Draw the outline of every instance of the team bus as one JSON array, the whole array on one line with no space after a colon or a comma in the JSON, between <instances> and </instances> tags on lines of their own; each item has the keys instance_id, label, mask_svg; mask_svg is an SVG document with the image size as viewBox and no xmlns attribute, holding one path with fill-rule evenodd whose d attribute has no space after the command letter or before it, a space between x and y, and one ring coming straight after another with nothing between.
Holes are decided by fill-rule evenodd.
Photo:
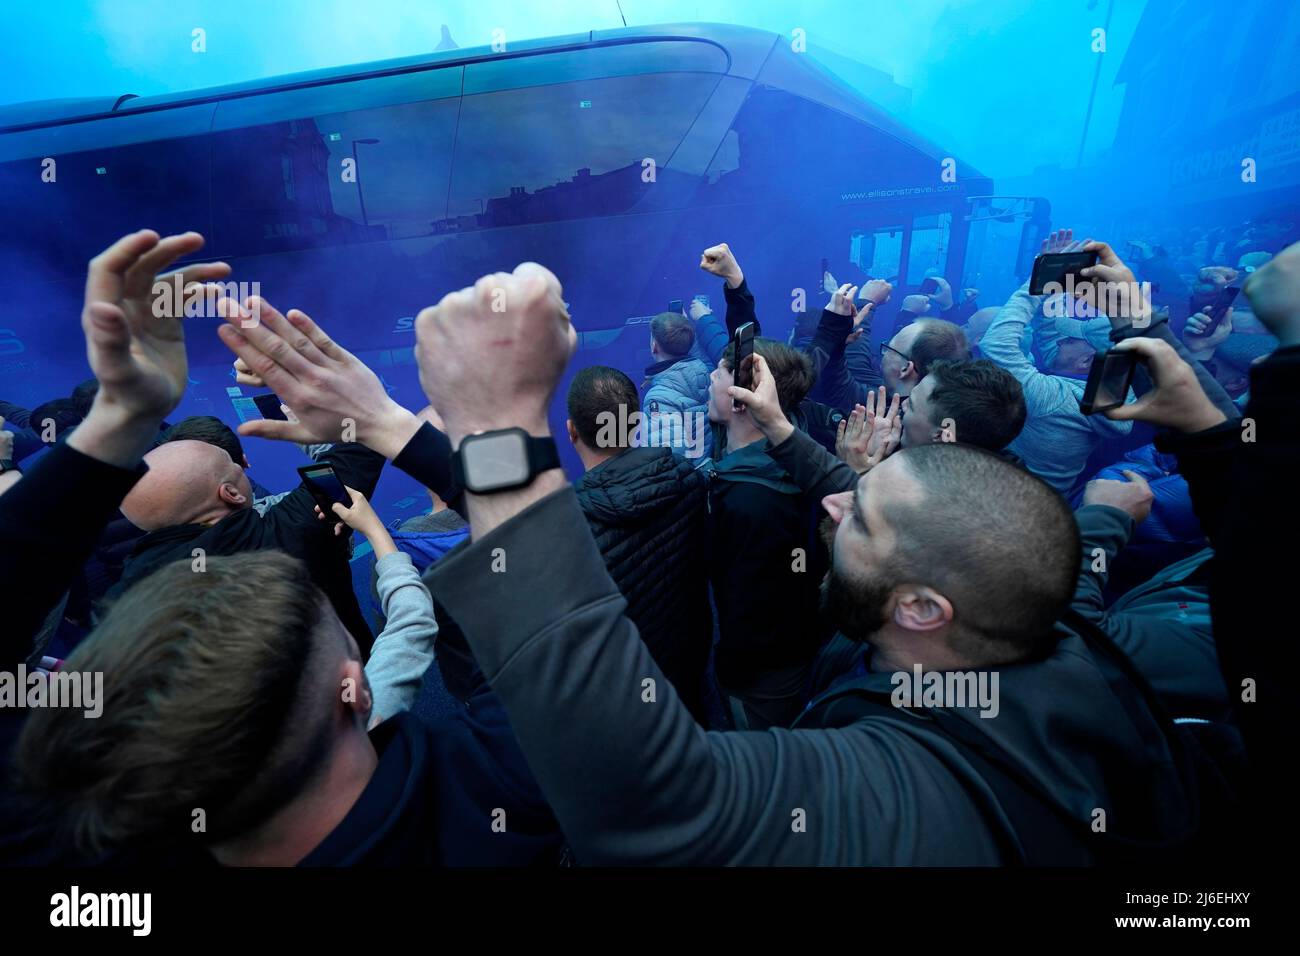
<instances>
[{"instance_id":1,"label":"team bus","mask_svg":"<svg viewBox=\"0 0 1300 956\"><path fill-rule=\"evenodd\" d=\"M28 405L64 394L86 374L78 321L86 261L120 234L148 226L164 234L195 228L209 239L201 256L231 262L234 280L252 283L276 306L302 308L379 372L400 401L422 405L413 360L413 318L421 308L484 274L535 259L559 275L581 342L577 363L617 365L638 380L649 358L646 318L700 292L721 309L721 284L697 270L700 251L721 240L732 244L753 287L766 334L782 338L794 324L795 289L806 289L808 308L820 309L821 261L840 274L881 276L915 287L928 272L946 275L956 288L980 284L978 266L967 254L998 240L1029 248L1046 225L1044 204L995 198L991 180L890 118L782 36L746 28L696 24L603 31L326 70L186 93L38 102L0 108L0 302L0 397ZM187 319L192 387L177 414L209 413L232 419L231 358L215 335L216 319Z\"/></svg>"}]
</instances>

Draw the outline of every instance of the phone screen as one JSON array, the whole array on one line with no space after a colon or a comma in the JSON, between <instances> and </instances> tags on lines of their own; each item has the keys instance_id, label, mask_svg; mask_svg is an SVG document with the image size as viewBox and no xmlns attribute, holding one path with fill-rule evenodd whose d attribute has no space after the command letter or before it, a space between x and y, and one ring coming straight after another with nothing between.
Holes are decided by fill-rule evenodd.
<instances>
[{"instance_id":1,"label":"phone screen","mask_svg":"<svg viewBox=\"0 0 1300 956\"><path fill-rule=\"evenodd\" d=\"M315 500L327 514L333 513L328 505L337 502L350 507L352 502L343 484L337 476L332 465L326 464L316 464L300 467L298 471Z\"/></svg>"},{"instance_id":2,"label":"phone screen","mask_svg":"<svg viewBox=\"0 0 1300 956\"><path fill-rule=\"evenodd\" d=\"M922 283L918 293L925 295L931 295L936 294L939 290L938 280L933 277L928 277Z\"/></svg>"},{"instance_id":3,"label":"phone screen","mask_svg":"<svg viewBox=\"0 0 1300 956\"><path fill-rule=\"evenodd\" d=\"M739 327L735 333L735 362L733 370L733 383L738 387L753 389L753 355L754 327L752 321ZM742 403L733 400L733 409L738 410L743 407Z\"/></svg>"},{"instance_id":4,"label":"phone screen","mask_svg":"<svg viewBox=\"0 0 1300 956\"><path fill-rule=\"evenodd\" d=\"M1068 276L1074 276L1073 284L1077 285L1081 282L1079 274L1082 269L1096 264L1099 253L1095 251L1083 252L1051 253L1039 255L1034 262L1029 292L1033 295L1044 295L1048 285L1060 286L1053 291L1064 291L1072 284L1066 280Z\"/></svg>"},{"instance_id":5,"label":"phone screen","mask_svg":"<svg viewBox=\"0 0 1300 956\"><path fill-rule=\"evenodd\" d=\"M1124 404L1139 357L1137 352L1119 351L1113 349L1097 353L1091 366L1083 400L1079 403L1084 414L1095 414Z\"/></svg>"},{"instance_id":6,"label":"phone screen","mask_svg":"<svg viewBox=\"0 0 1300 956\"><path fill-rule=\"evenodd\" d=\"M262 395L254 396L253 401L263 418L274 420L286 421L287 418L280 408L282 403L277 394L270 393Z\"/></svg>"},{"instance_id":7,"label":"phone screen","mask_svg":"<svg viewBox=\"0 0 1300 956\"><path fill-rule=\"evenodd\" d=\"M669 311L675 313L681 313L683 302L679 299L674 299L670 301L669 307Z\"/></svg>"}]
</instances>

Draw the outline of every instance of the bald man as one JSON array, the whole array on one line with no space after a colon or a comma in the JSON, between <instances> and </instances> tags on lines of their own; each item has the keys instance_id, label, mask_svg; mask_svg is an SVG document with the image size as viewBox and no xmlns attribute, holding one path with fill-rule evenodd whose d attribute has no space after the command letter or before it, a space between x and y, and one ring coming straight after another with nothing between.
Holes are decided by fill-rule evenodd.
<instances>
[{"instance_id":1,"label":"bald man","mask_svg":"<svg viewBox=\"0 0 1300 956\"><path fill-rule=\"evenodd\" d=\"M194 440L177 440L160 445L144 457L148 470L122 502L121 511L129 521L147 533L134 548L119 583L107 593L110 601L165 564L185 559L200 574L206 557L277 548L303 561L366 656L374 639L354 595L349 565L349 538L332 534L335 522L318 520L310 492L302 484L263 515L254 510L251 483L240 465L221 447ZM332 465L341 481L369 497L373 494L385 459L358 444L337 444L317 458L318 463Z\"/></svg>"}]
</instances>

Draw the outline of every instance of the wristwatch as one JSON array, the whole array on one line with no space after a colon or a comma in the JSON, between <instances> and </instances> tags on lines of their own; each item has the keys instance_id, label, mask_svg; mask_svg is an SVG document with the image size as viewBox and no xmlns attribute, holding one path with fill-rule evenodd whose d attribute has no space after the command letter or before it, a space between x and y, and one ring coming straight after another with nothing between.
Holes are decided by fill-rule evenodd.
<instances>
[{"instance_id":1,"label":"wristwatch","mask_svg":"<svg viewBox=\"0 0 1300 956\"><path fill-rule=\"evenodd\" d=\"M13 459L0 459L0 475L11 471L20 471L16 463Z\"/></svg>"},{"instance_id":2,"label":"wristwatch","mask_svg":"<svg viewBox=\"0 0 1300 956\"><path fill-rule=\"evenodd\" d=\"M469 493L488 494L510 490L530 484L539 473L561 466L558 450L553 437L534 437L523 429L518 427L476 433L465 437L451 457L452 474L457 483Z\"/></svg>"}]
</instances>

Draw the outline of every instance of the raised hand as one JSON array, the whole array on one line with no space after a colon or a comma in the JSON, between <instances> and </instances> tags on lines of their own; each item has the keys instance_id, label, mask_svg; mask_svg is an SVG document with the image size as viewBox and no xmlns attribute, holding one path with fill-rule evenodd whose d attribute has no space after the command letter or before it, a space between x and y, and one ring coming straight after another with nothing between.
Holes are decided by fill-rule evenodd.
<instances>
[{"instance_id":1,"label":"raised hand","mask_svg":"<svg viewBox=\"0 0 1300 956\"><path fill-rule=\"evenodd\" d=\"M1043 254L1051 254L1074 251L1078 250L1084 244L1073 239L1073 229L1062 229L1051 232L1041 243L1039 251Z\"/></svg>"},{"instance_id":2,"label":"raised hand","mask_svg":"<svg viewBox=\"0 0 1300 956\"><path fill-rule=\"evenodd\" d=\"M1211 318L1204 312L1199 312L1189 317L1182 336L1183 344L1193 353L1211 353L1232 333L1232 311L1231 306L1217 326L1210 331Z\"/></svg>"},{"instance_id":3,"label":"raised hand","mask_svg":"<svg viewBox=\"0 0 1300 956\"><path fill-rule=\"evenodd\" d=\"M158 274L180 257L195 253L204 246L204 238L195 231L163 238L150 229L125 236L89 262L82 318L89 364L100 385L94 404L121 416L160 421L178 405L187 384L187 362L182 318L183 298L175 302L176 276L180 276L180 288L187 293L198 284L228 276L231 270L225 262L195 263L163 276Z\"/></svg>"},{"instance_id":4,"label":"raised hand","mask_svg":"<svg viewBox=\"0 0 1300 956\"><path fill-rule=\"evenodd\" d=\"M357 441L390 459L396 456L420 426L415 416L392 400L374 372L331 338L303 312L291 309L285 316L263 299L252 297L242 306L227 298L217 305L226 322L218 331L224 343L240 357L250 377L271 388L293 412L297 421L252 420L239 426L240 434L306 444ZM245 329L244 318L255 308L261 321Z\"/></svg>"},{"instance_id":5,"label":"raised hand","mask_svg":"<svg viewBox=\"0 0 1300 956\"><path fill-rule=\"evenodd\" d=\"M774 378L762 355L755 352L753 356L753 369L752 390L734 385L728 388L729 395L736 401L742 403L754 424L773 446L779 444L793 432L794 426L786 417L780 406Z\"/></svg>"},{"instance_id":6,"label":"raised hand","mask_svg":"<svg viewBox=\"0 0 1300 956\"><path fill-rule=\"evenodd\" d=\"M878 391L868 392L866 404L857 404L848 417L841 421L837 431L836 454L861 475L882 461L897 449L901 441L902 419L899 413L900 396L896 395L886 411L885 390L882 386Z\"/></svg>"},{"instance_id":7,"label":"raised hand","mask_svg":"<svg viewBox=\"0 0 1300 956\"><path fill-rule=\"evenodd\" d=\"M730 288L738 288L744 279L743 274L734 255L729 248L728 244L724 242L706 249L701 255L700 268L707 272L725 279Z\"/></svg>"},{"instance_id":8,"label":"raised hand","mask_svg":"<svg viewBox=\"0 0 1300 956\"><path fill-rule=\"evenodd\" d=\"M858 288L846 283L837 288L834 292L831 299L826 308L833 313L845 316L854 316L858 312L853 302Z\"/></svg>"},{"instance_id":9,"label":"raised hand","mask_svg":"<svg viewBox=\"0 0 1300 956\"><path fill-rule=\"evenodd\" d=\"M1096 265L1083 268L1080 272L1081 280L1075 284L1075 296L1100 314L1106 314L1112 321L1112 325L1117 327L1129 322L1136 326L1149 324L1151 317L1151 304L1143 293L1133 273L1108 244L1088 239L1079 247L1084 251L1098 251L1098 261Z\"/></svg>"},{"instance_id":10,"label":"raised hand","mask_svg":"<svg viewBox=\"0 0 1300 956\"><path fill-rule=\"evenodd\" d=\"M577 337L564 303L560 282L549 270L535 263L522 263L511 273L497 273L483 277L472 287L449 293L435 306L421 310L416 321L418 363L421 383L429 400L446 422L448 435L454 446L468 433L519 426L538 436L549 434L548 405L576 345Z\"/></svg>"},{"instance_id":11,"label":"raised hand","mask_svg":"<svg viewBox=\"0 0 1300 956\"><path fill-rule=\"evenodd\" d=\"M1153 389L1135 401L1100 413L1113 420L1138 420L1188 433L1198 432L1215 426L1227 420L1225 416L1206 395L1190 365L1182 359L1174 348L1163 340L1137 336L1115 344L1115 350L1137 351L1146 363L1154 385Z\"/></svg>"},{"instance_id":12,"label":"raised hand","mask_svg":"<svg viewBox=\"0 0 1300 956\"><path fill-rule=\"evenodd\" d=\"M893 286L887 281L883 279L870 279L861 287L860 298L877 306L881 305L888 301L893 291Z\"/></svg>"},{"instance_id":13,"label":"raised hand","mask_svg":"<svg viewBox=\"0 0 1300 956\"><path fill-rule=\"evenodd\" d=\"M1279 349L1300 344L1300 243L1295 243L1283 250L1266 264L1251 274L1243 286L1243 291L1250 302L1256 316L1269 332L1279 338Z\"/></svg>"}]
</instances>

